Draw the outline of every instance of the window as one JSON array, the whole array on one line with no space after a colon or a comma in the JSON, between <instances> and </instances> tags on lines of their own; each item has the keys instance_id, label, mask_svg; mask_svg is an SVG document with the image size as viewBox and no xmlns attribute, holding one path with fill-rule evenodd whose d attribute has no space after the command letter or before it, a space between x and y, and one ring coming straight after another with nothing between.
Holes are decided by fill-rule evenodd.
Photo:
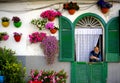
<instances>
[{"instance_id":1,"label":"window","mask_svg":"<svg viewBox=\"0 0 120 83\"><path fill-rule=\"evenodd\" d=\"M89 62L89 56L90 52L94 49L95 46L98 46L100 50L102 56L101 56L103 59L103 51L104 53L103 48L103 38L104 34L103 32L103 28L100 22L101 21L98 21L95 17L89 16L85 16L87 17L84 17L78 21L77 25L76 23L75 32L75 41L76 57L76 61L81 62Z\"/></svg>"}]
</instances>

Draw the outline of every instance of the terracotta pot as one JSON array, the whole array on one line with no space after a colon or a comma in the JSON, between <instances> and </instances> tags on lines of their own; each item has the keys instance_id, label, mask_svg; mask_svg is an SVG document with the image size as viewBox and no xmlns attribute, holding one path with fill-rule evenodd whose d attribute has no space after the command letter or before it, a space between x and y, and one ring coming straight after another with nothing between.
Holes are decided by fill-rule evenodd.
<instances>
[{"instance_id":1,"label":"terracotta pot","mask_svg":"<svg viewBox=\"0 0 120 83\"><path fill-rule=\"evenodd\" d=\"M50 21L54 21L55 19L55 17L52 17L47 19Z\"/></svg>"},{"instance_id":2,"label":"terracotta pot","mask_svg":"<svg viewBox=\"0 0 120 83\"><path fill-rule=\"evenodd\" d=\"M4 27L8 27L9 26L9 22L2 22L2 26Z\"/></svg>"},{"instance_id":3,"label":"terracotta pot","mask_svg":"<svg viewBox=\"0 0 120 83\"><path fill-rule=\"evenodd\" d=\"M74 9L69 9L68 11L70 15L72 15L77 11Z\"/></svg>"},{"instance_id":4,"label":"terracotta pot","mask_svg":"<svg viewBox=\"0 0 120 83\"><path fill-rule=\"evenodd\" d=\"M104 14L106 14L109 10L109 8L101 8L101 12Z\"/></svg>"},{"instance_id":5,"label":"terracotta pot","mask_svg":"<svg viewBox=\"0 0 120 83\"><path fill-rule=\"evenodd\" d=\"M50 31L53 35L54 34L57 32L57 29L53 28L55 29L50 29Z\"/></svg>"},{"instance_id":6,"label":"terracotta pot","mask_svg":"<svg viewBox=\"0 0 120 83\"><path fill-rule=\"evenodd\" d=\"M15 35L14 38L16 42L20 42L21 38L21 35Z\"/></svg>"},{"instance_id":7,"label":"terracotta pot","mask_svg":"<svg viewBox=\"0 0 120 83\"><path fill-rule=\"evenodd\" d=\"M40 81L30 81L27 83L43 83Z\"/></svg>"},{"instance_id":8,"label":"terracotta pot","mask_svg":"<svg viewBox=\"0 0 120 83\"><path fill-rule=\"evenodd\" d=\"M22 22L14 22L14 26L18 28L22 25Z\"/></svg>"}]
</instances>

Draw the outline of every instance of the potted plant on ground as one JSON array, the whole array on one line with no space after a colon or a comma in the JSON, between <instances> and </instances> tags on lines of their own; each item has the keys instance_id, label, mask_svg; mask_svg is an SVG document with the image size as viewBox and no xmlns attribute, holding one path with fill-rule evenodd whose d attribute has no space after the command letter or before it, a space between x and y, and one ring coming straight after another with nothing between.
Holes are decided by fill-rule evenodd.
<instances>
[{"instance_id":1,"label":"potted plant on ground","mask_svg":"<svg viewBox=\"0 0 120 83\"><path fill-rule=\"evenodd\" d=\"M29 79L28 83L66 83L67 77L68 79L67 73L63 70L59 70L61 71L57 72L53 70L39 70L41 71L35 70L31 70L30 75L30 81Z\"/></svg>"},{"instance_id":2,"label":"potted plant on ground","mask_svg":"<svg viewBox=\"0 0 120 83\"><path fill-rule=\"evenodd\" d=\"M16 42L20 42L22 34L22 33L15 32L13 33L14 35L14 39Z\"/></svg>"},{"instance_id":3,"label":"potted plant on ground","mask_svg":"<svg viewBox=\"0 0 120 83\"><path fill-rule=\"evenodd\" d=\"M41 45L41 46L45 55L45 58L47 62L47 64L53 64L57 53L58 53L58 41L55 36L47 36L42 40Z\"/></svg>"},{"instance_id":4,"label":"potted plant on ground","mask_svg":"<svg viewBox=\"0 0 120 83\"><path fill-rule=\"evenodd\" d=\"M38 27L40 31L41 30L45 28L45 24L47 23L47 19L33 19L31 22L31 24L36 25L37 29Z\"/></svg>"},{"instance_id":5,"label":"potted plant on ground","mask_svg":"<svg viewBox=\"0 0 120 83\"><path fill-rule=\"evenodd\" d=\"M29 41L32 43L42 42L42 40L46 37L46 33L40 32L34 32L30 35L29 36Z\"/></svg>"},{"instance_id":6,"label":"potted plant on ground","mask_svg":"<svg viewBox=\"0 0 120 83\"><path fill-rule=\"evenodd\" d=\"M38 71L37 69L35 70L31 70L30 75L30 81L29 79L28 83L42 83L42 80L41 82L40 77L42 73L42 71Z\"/></svg>"},{"instance_id":7,"label":"potted plant on ground","mask_svg":"<svg viewBox=\"0 0 120 83\"><path fill-rule=\"evenodd\" d=\"M7 32L0 32L0 41L4 40L4 41L8 40L9 36Z\"/></svg>"},{"instance_id":8,"label":"potted plant on ground","mask_svg":"<svg viewBox=\"0 0 120 83\"><path fill-rule=\"evenodd\" d=\"M25 80L25 78L24 78L26 74L26 72L25 74L26 68L21 65L23 64L18 61L16 56L15 55L15 51L14 51L10 49L4 48L6 47L2 48L1 46L0 51L0 70L4 71L3 76L5 76L5 77L4 81L5 79L4 83L26 83Z\"/></svg>"},{"instance_id":9,"label":"potted plant on ground","mask_svg":"<svg viewBox=\"0 0 120 83\"><path fill-rule=\"evenodd\" d=\"M57 17L61 16L61 13L59 11L51 10L47 10L43 12L39 15L41 16L39 17L46 18L50 21L54 21L55 17Z\"/></svg>"},{"instance_id":10,"label":"potted plant on ground","mask_svg":"<svg viewBox=\"0 0 120 83\"><path fill-rule=\"evenodd\" d=\"M1 18L2 22L2 26L7 27L9 26L9 20L11 20L7 17L3 17Z\"/></svg>"},{"instance_id":11,"label":"potted plant on ground","mask_svg":"<svg viewBox=\"0 0 120 83\"><path fill-rule=\"evenodd\" d=\"M52 22L48 22L47 24L46 22L45 28L50 30L51 33L54 34L57 32L58 28L59 27L54 26L54 23Z\"/></svg>"},{"instance_id":12,"label":"potted plant on ground","mask_svg":"<svg viewBox=\"0 0 120 83\"><path fill-rule=\"evenodd\" d=\"M71 0L71 2L63 4L63 9L68 10L69 14L72 15L74 14L76 10L79 10L79 7L76 2L72 2Z\"/></svg>"},{"instance_id":13,"label":"potted plant on ground","mask_svg":"<svg viewBox=\"0 0 120 83\"><path fill-rule=\"evenodd\" d=\"M19 17L15 16L12 18L12 22L13 21L15 27L19 28L22 24L21 19Z\"/></svg>"},{"instance_id":14,"label":"potted plant on ground","mask_svg":"<svg viewBox=\"0 0 120 83\"><path fill-rule=\"evenodd\" d=\"M110 3L103 0L98 0L97 5L101 10L102 13L105 14L107 13L112 6L112 4L110 4Z\"/></svg>"}]
</instances>

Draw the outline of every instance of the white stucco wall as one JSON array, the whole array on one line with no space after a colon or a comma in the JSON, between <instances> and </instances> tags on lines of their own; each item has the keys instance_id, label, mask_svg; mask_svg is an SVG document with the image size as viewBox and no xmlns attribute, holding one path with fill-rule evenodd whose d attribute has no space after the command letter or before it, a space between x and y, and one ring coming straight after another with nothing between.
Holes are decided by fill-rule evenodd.
<instances>
[{"instance_id":1,"label":"white stucco wall","mask_svg":"<svg viewBox=\"0 0 120 83\"><path fill-rule=\"evenodd\" d=\"M69 76L67 82L68 83L70 83L70 63L63 62L59 62L58 60L55 61L56 63L50 66L46 65L45 61L44 60L44 55L40 47L39 48L39 43L35 44L30 44L29 40L28 35L35 31L46 32L48 36L49 35L53 35L49 31L45 30L39 31L41 30L39 30L31 24L30 23L31 20L35 18L39 18L41 12L47 9L59 8L60 12L61 10L62 15L68 18L73 22L79 15L90 12L90 13L94 13L100 16L107 22L112 18L118 16L118 10L120 10L120 4L118 3L114 3L112 8L111 8L109 13L105 15L101 13L97 6L92 4L80 4L80 10L78 11L73 15L69 15L67 11L66 10L62 10L62 4L58 5L54 5L43 9L34 10L30 11L23 11L26 10L30 10L35 8L39 8L45 6L50 5L50 3L40 2L35 2L33 3L28 2L24 3L0 3L0 18L4 16L6 16L12 19L13 16L18 16L21 18L22 22L22 26L19 28L15 28L13 25L12 21L10 20L10 26L4 29L0 23L0 32L4 32L4 31L8 32L9 36L10 36L8 41L2 41L0 42L0 46L2 47L7 46L5 47L10 48L16 51L16 55L19 56L26 56L26 62L25 62L27 69L27 73L29 76L30 69L34 68L35 69L54 69L58 71L59 71L61 67L61 69L65 69L67 72ZM120 75L119 75L120 73L116 73L119 72L120 72L120 64L118 63L112 64L110 63L109 62L108 73L108 83L120 83L120 78L119 80ZM13 36L13 32L21 32L23 33L22 37L21 42L17 43L14 41ZM58 25L58 19L54 19L56 20L54 22L57 27ZM56 36L58 40L58 32L53 36ZM113 64L116 68L114 70L113 66ZM32 56L36 56L37 57L32 57ZM56 2L53 3L57 3L57 0ZM1 19L0 21L1 23ZM111 80L112 78L112 82Z\"/></svg>"},{"instance_id":2,"label":"white stucco wall","mask_svg":"<svg viewBox=\"0 0 120 83\"><path fill-rule=\"evenodd\" d=\"M90 12L90 13L94 13L99 15L100 16L107 22L112 18L118 16L118 11L120 8L120 4L113 4L113 7L111 8L109 13L107 14L106 15L101 13L101 12L95 4L80 4L80 10L78 11L73 15L69 15L67 11L62 9L62 4L53 5L49 7L41 9L36 10L32 10L32 9L39 8L50 5L51 4L48 4L43 2L39 2L33 3L28 2L24 3L4 3L0 4L0 18L3 18L1 17L6 16L10 18L10 26L6 28L3 28L1 24L0 27L0 31L3 32L8 32L9 36L10 36L8 41L1 41L0 46L4 47L5 45L8 48L10 48L16 51L16 55L35 55L33 56L37 55L42 56L43 54L40 47L39 48L39 43L35 44L30 44L28 35L32 33L33 32L37 31L42 32L46 32L48 36L49 35L53 35L47 30L41 30L41 31L30 23L31 20L35 18L40 18L40 13L45 10L50 9L54 9L59 8L60 12L61 10L62 15L68 18L73 22L76 18L82 14ZM22 22L22 26L19 28L15 28L13 25L12 20L11 20L13 16L18 16L20 17ZM21 42L17 43L14 41L13 36L13 32L21 32L23 33ZM54 22L56 26L60 26L58 24L58 19L54 19L56 20ZM56 36L58 40L58 32L53 36ZM31 11L26 11L29 10Z\"/></svg>"}]
</instances>

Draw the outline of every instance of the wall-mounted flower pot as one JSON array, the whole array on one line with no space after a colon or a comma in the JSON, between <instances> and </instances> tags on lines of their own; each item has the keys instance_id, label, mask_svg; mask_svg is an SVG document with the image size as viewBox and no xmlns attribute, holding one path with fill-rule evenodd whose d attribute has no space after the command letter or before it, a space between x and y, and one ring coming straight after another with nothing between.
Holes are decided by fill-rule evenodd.
<instances>
[{"instance_id":1,"label":"wall-mounted flower pot","mask_svg":"<svg viewBox=\"0 0 120 83\"><path fill-rule=\"evenodd\" d=\"M50 31L53 35L54 34L57 32L57 29L53 28L55 29L50 29Z\"/></svg>"},{"instance_id":2,"label":"wall-mounted flower pot","mask_svg":"<svg viewBox=\"0 0 120 83\"><path fill-rule=\"evenodd\" d=\"M0 76L0 83L4 83L4 76Z\"/></svg>"},{"instance_id":3,"label":"wall-mounted flower pot","mask_svg":"<svg viewBox=\"0 0 120 83\"><path fill-rule=\"evenodd\" d=\"M10 35L4 35L3 38L3 40L6 40L4 41L8 40L9 36Z\"/></svg>"},{"instance_id":4,"label":"wall-mounted flower pot","mask_svg":"<svg viewBox=\"0 0 120 83\"><path fill-rule=\"evenodd\" d=\"M55 17L51 17L47 19L50 21L54 21L55 19Z\"/></svg>"},{"instance_id":5,"label":"wall-mounted flower pot","mask_svg":"<svg viewBox=\"0 0 120 83\"><path fill-rule=\"evenodd\" d=\"M14 22L14 26L18 28L22 25L22 22Z\"/></svg>"},{"instance_id":6,"label":"wall-mounted flower pot","mask_svg":"<svg viewBox=\"0 0 120 83\"><path fill-rule=\"evenodd\" d=\"M4 27L8 27L9 26L9 22L2 22L2 26Z\"/></svg>"},{"instance_id":7,"label":"wall-mounted flower pot","mask_svg":"<svg viewBox=\"0 0 120 83\"><path fill-rule=\"evenodd\" d=\"M21 35L15 35L14 38L16 42L20 42L21 38Z\"/></svg>"},{"instance_id":8,"label":"wall-mounted flower pot","mask_svg":"<svg viewBox=\"0 0 120 83\"><path fill-rule=\"evenodd\" d=\"M109 10L109 8L101 8L101 12L104 14L106 14Z\"/></svg>"},{"instance_id":9,"label":"wall-mounted flower pot","mask_svg":"<svg viewBox=\"0 0 120 83\"><path fill-rule=\"evenodd\" d=\"M77 11L74 9L69 9L68 11L70 15L72 15Z\"/></svg>"}]
</instances>

